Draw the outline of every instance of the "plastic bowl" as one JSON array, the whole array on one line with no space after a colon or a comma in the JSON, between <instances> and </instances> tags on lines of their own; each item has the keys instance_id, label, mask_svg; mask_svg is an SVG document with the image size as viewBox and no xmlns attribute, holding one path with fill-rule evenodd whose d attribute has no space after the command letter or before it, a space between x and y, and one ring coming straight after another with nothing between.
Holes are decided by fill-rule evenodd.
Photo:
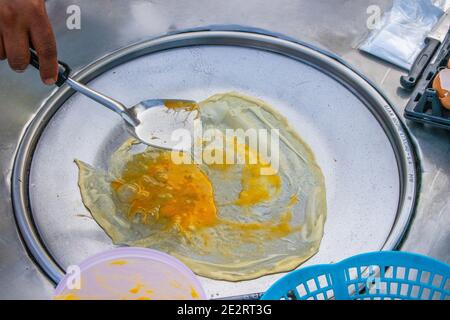
<instances>
[{"instance_id":1,"label":"plastic bowl","mask_svg":"<svg viewBox=\"0 0 450 320\"><path fill-rule=\"evenodd\" d=\"M88 258L76 266L70 266L67 273L56 287L53 299L72 300L120 300L124 299L141 300L154 300L175 299L180 300L207 299L199 280L190 269L177 259L164 253L154 250L142 248L127 247L109 250Z\"/></svg>"}]
</instances>

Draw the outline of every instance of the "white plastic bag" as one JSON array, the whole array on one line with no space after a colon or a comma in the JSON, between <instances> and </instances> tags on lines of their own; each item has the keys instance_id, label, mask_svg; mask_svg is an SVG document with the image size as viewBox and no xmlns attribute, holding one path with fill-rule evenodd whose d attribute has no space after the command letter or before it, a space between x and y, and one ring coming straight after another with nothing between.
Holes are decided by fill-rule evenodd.
<instances>
[{"instance_id":1,"label":"white plastic bag","mask_svg":"<svg viewBox=\"0 0 450 320\"><path fill-rule=\"evenodd\" d=\"M359 49L392 63L402 68L409 70L420 52L424 46L424 41L427 35L438 21L448 6L450 1L446 0L436 0L436 5L430 0L394 0L392 9L384 14L380 22L361 45Z\"/></svg>"}]
</instances>

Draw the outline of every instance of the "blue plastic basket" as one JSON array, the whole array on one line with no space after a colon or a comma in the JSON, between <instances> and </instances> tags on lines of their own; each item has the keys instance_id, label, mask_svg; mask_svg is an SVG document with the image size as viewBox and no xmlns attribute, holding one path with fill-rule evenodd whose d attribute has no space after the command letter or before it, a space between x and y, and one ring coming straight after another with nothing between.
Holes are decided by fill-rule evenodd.
<instances>
[{"instance_id":1,"label":"blue plastic basket","mask_svg":"<svg viewBox=\"0 0 450 320\"><path fill-rule=\"evenodd\" d=\"M271 286L261 299L266 300L323 300L327 299L348 300L432 300L450 300L450 266L437 260L421 255L395 251L383 251L357 255L335 264L317 265L299 269L286 275Z\"/></svg>"}]
</instances>

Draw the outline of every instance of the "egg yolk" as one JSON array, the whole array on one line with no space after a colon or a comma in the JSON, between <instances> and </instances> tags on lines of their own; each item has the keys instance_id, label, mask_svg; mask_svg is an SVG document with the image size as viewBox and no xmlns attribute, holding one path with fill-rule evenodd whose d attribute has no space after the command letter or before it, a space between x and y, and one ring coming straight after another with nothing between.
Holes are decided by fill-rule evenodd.
<instances>
[{"instance_id":1,"label":"egg yolk","mask_svg":"<svg viewBox=\"0 0 450 320\"><path fill-rule=\"evenodd\" d=\"M279 192L281 183L281 180L279 176L275 174L271 175L261 175L261 169L268 166L260 162L256 164L248 164L244 166L241 182L242 184L242 190L239 195L239 197L234 204L248 206L254 205L271 199L273 195Z\"/></svg>"},{"instance_id":2,"label":"egg yolk","mask_svg":"<svg viewBox=\"0 0 450 320\"><path fill-rule=\"evenodd\" d=\"M164 104L166 108L174 110L178 110L191 111L198 110L198 104L194 103L196 102L178 101L173 101L169 100L164 102Z\"/></svg>"},{"instance_id":3,"label":"egg yolk","mask_svg":"<svg viewBox=\"0 0 450 320\"><path fill-rule=\"evenodd\" d=\"M194 164L176 164L171 161L171 152L161 152L155 158L145 154L137 154L125 166L121 178L112 182L112 187L121 202L125 202L128 208L128 216L132 219L137 216L146 224L157 221L166 222L168 226L174 226L182 232L188 232L199 228L213 226L217 220L216 206L214 202L212 185L207 176Z\"/></svg>"},{"instance_id":4,"label":"egg yolk","mask_svg":"<svg viewBox=\"0 0 450 320\"><path fill-rule=\"evenodd\" d=\"M282 214L281 215L280 220L277 222L270 221L266 222L243 223L228 221L224 221L225 224L233 228L241 231L241 236L247 240L252 241L256 231L259 235L256 240L259 241L262 239L260 237L264 237L265 240L269 240L284 237L288 235L292 232L300 231L300 226L293 227L291 224L292 216L292 212L287 212Z\"/></svg>"},{"instance_id":5,"label":"egg yolk","mask_svg":"<svg viewBox=\"0 0 450 320\"><path fill-rule=\"evenodd\" d=\"M134 155L124 167L121 178L114 180L111 184L117 198L121 203L126 205L128 217L132 219L138 217L142 223L147 224L158 222L165 223L167 227L174 227L182 234L187 235L191 232L206 227L213 227L218 224L224 224L231 228L239 230L242 236L250 238L254 232L264 232L265 236L272 239L285 236L294 231L290 224L292 216L290 212L281 216L279 221L247 223L224 220L219 218L214 200L213 187L207 175L195 164L181 164L172 162L170 151L162 151L156 155L144 153ZM233 204L244 207L250 207L271 199L280 192L281 184L281 178L261 156L246 145L239 149L235 139L232 147L241 152L240 157L245 159L242 165L241 177L237 177L233 174L224 174L224 179L240 179L242 188L237 198ZM211 164L210 168L227 172L233 164ZM293 205L298 199L292 198L288 206ZM248 159L257 159L252 162Z\"/></svg>"},{"instance_id":6,"label":"egg yolk","mask_svg":"<svg viewBox=\"0 0 450 320\"><path fill-rule=\"evenodd\" d=\"M228 170L233 164L226 164L227 153L231 151L233 155L235 154L242 159L243 165L241 180L242 189L234 204L240 206L252 206L271 199L280 192L281 184L281 178L271 166L271 164L264 160L259 153L249 147L250 145L239 143L235 137L230 143L223 154L223 164L214 164L209 166L214 169L224 171Z\"/></svg>"}]
</instances>

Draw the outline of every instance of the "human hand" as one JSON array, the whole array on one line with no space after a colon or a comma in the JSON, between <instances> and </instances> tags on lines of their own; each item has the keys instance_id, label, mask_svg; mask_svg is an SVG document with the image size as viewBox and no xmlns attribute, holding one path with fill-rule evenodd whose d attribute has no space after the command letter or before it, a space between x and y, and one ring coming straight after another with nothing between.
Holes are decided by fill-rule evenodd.
<instances>
[{"instance_id":1,"label":"human hand","mask_svg":"<svg viewBox=\"0 0 450 320\"><path fill-rule=\"evenodd\" d=\"M0 0L0 59L3 60L7 59L11 68L17 72L23 72L27 67L30 61L30 55L29 48L33 46L39 58L41 79L45 84L50 85L56 82L58 73L57 52L55 39L52 28L46 10L44 0Z\"/></svg>"}]
</instances>

